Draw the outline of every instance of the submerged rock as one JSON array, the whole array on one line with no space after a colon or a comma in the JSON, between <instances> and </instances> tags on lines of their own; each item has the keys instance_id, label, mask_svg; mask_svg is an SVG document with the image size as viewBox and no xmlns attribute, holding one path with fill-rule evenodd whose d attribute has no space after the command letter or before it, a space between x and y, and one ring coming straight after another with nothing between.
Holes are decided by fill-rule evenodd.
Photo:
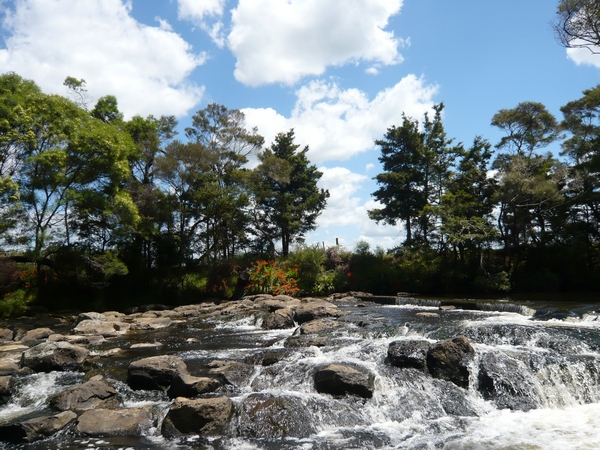
<instances>
[{"instance_id":1,"label":"submerged rock","mask_svg":"<svg viewBox=\"0 0 600 450\"><path fill-rule=\"evenodd\" d=\"M39 417L21 422L16 424L0 427L0 440L16 443L30 443L53 435L77 419L77 414L70 411L66 411L56 415Z\"/></svg>"},{"instance_id":2,"label":"submerged rock","mask_svg":"<svg viewBox=\"0 0 600 450\"><path fill-rule=\"evenodd\" d=\"M76 429L78 433L84 434L90 436L140 436L145 434L152 428L157 427L157 419L150 408L133 408L116 410L104 409L95 409L84 412L78 419Z\"/></svg>"},{"instance_id":3,"label":"submerged rock","mask_svg":"<svg viewBox=\"0 0 600 450\"><path fill-rule=\"evenodd\" d=\"M459 336L452 338L443 340L431 345L427 353L427 366L429 371L433 377L450 381L460 387L468 388L469 384L469 373L468 366L474 354L474 350L465 336Z\"/></svg>"},{"instance_id":4,"label":"submerged rock","mask_svg":"<svg viewBox=\"0 0 600 450\"><path fill-rule=\"evenodd\" d=\"M252 438L277 439L290 437L301 438L308 437L316 432L313 415L298 397L287 395L277 395L262 393L254 393L245 398L241 403L237 431L243 436Z\"/></svg>"},{"instance_id":5,"label":"submerged rock","mask_svg":"<svg viewBox=\"0 0 600 450\"><path fill-rule=\"evenodd\" d=\"M207 398L197 399L188 399L179 397L175 400L163 422L162 429L163 435L170 437L174 437L186 434L192 434L212 435L219 434L228 423L233 414L234 409L232 401L226 397Z\"/></svg>"},{"instance_id":6,"label":"submerged rock","mask_svg":"<svg viewBox=\"0 0 600 450\"><path fill-rule=\"evenodd\" d=\"M113 387L98 379L93 379L85 383L68 388L57 395L50 400L50 405L62 411L71 410L78 413L88 410L100 407L101 408L110 409L117 408L120 402L117 392Z\"/></svg>"},{"instance_id":7,"label":"submerged rock","mask_svg":"<svg viewBox=\"0 0 600 450\"><path fill-rule=\"evenodd\" d=\"M314 377L315 385L316 390L321 393L328 393L337 396L347 394L353 394L365 398L372 398L374 387L374 375L367 370L361 367L349 364L330 364L317 370Z\"/></svg>"},{"instance_id":8,"label":"submerged rock","mask_svg":"<svg viewBox=\"0 0 600 450\"><path fill-rule=\"evenodd\" d=\"M178 374L183 373L187 373L187 366L180 358L170 355L163 355L145 358L133 362L128 366L127 383L133 390L164 390L170 386L174 377Z\"/></svg>"},{"instance_id":9,"label":"submerged rock","mask_svg":"<svg viewBox=\"0 0 600 450\"><path fill-rule=\"evenodd\" d=\"M402 340L391 342L388 347L388 351L387 356L389 363L393 366L401 368L413 368L425 371L427 368L427 354L430 344L428 341L422 340L414 340Z\"/></svg>"},{"instance_id":10,"label":"submerged rock","mask_svg":"<svg viewBox=\"0 0 600 450\"><path fill-rule=\"evenodd\" d=\"M83 362L90 352L86 348L65 342L45 342L29 349L22 353L21 367L28 367L37 372L66 371L65 370L81 371L83 367Z\"/></svg>"}]
</instances>

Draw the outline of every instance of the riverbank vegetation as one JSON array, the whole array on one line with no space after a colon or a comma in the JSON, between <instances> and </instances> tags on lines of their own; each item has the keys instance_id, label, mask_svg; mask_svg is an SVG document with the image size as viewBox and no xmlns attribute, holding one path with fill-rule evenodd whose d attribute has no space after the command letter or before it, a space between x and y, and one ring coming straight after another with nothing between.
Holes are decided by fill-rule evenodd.
<instances>
[{"instance_id":1,"label":"riverbank vegetation","mask_svg":"<svg viewBox=\"0 0 600 450\"><path fill-rule=\"evenodd\" d=\"M372 194L381 206L368 212L371 220L401 226L406 239L394 249L372 248L363 240L352 249L304 245L304 234L316 228L316 220L325 207L329 193L316 185L322 175L306 156L308 149L295 142L294 130L282 131L268 146L256 130L246 129L243 112L212 104L196 113L180 139L175 117L135 117L125 121L113 96L101 97L94 106L88 105L84 81L68 77L65 82L71 98L45 94L32 82L10 72L0 76L0 296L0 315L20 311L31 303L54 308L79 307L113 310L153 300L173 304L261 292L324 296L336 291L358 290L390 295L403 291L425 293L493 293L533 291L597 291L600 287L600 86L584 91L582 97L562 106L563 120L556 119L541 103L527 101L493 115L490 122L505 134L495 146L479 135L466 145L447 137L443 124L443 103L421 119L404 116L401 124L391 126L377 144L383 171L375 177L379 188ZM549 144L561 143L560 156L547 151Z\"/></svg>"}]
</instances>

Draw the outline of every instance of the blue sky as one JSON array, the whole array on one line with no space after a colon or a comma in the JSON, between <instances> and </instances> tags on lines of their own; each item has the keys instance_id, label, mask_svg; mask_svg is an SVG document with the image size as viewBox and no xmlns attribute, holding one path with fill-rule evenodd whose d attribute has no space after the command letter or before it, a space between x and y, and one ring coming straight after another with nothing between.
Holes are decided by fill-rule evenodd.
<instances>
[{"instance_id":1,"label":"blue sky","mask_svg":"<svg viewBox=\"0 0 600 450\"><path fill-rule=\"evenodd\" d=\"M248 126L256 126L269 144L276 133L294 128L298 144L310 146L309 158L324 173L320 184L331 191L331 199L308 243L334 244L337 237L345 247L351 249L359 239L387 248L400 244L404 234L400 227L379 226L368 219L365 211L377 206L369 195L377 188L372 179L379 171L378 151L373 142L382 137L389 126L400 123L402 112L419 119L434 103L445 102L444 123L448 136L468 145L477 134L496 144L501 135L489 125L492 117L499 109L511 108L524 101L542 102L560 120L560 107L599 83L600 56L585 50L566 50L556 43L551 26L558 1L550 0L345 0L0 0L0 72L14 71L37 82L45 92L67 94L62 83L67 75L86 80L92 102L103 95L114 94L126 116L176 114L182 128L189 125L192 113L213 102L244 111ZM558 143L550 150L560 152Z\"/></svg>"}]
</instances>

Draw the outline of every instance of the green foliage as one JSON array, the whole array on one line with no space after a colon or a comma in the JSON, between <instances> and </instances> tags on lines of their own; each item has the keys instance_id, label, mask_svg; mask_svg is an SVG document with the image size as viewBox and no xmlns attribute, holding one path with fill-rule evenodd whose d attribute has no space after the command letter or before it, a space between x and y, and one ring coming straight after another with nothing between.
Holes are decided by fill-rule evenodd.
<instances>
[{"instance_id":1,"label":"green foliage","mask_svg":"<svg viewBox=\"0 0 600 450\"><path fill-rule=\"evenodd\" d=\"M316 287L319 280L324 281L322 277L324 271L325 253L323 249L316 245L315 246L297 245L288 257L288 263L297 268L298 274L298 286L300 289L300 293L304 295L317 294ZM320 285L318 290L322 292L326 290L325 285Z\"/></svg>"},{"instance_id":2,"label":"green foliage","mask_svg":"<svg viewBox=\"0 0 600 450\"><path fill-rule=\"evenodd\" d=\"M299 292L299 288L297 283L298 275L298 268L290 266L287 262L280 263L272 261L259 260L251 263L252 267L249 271L250 279L245 294L257 294L288 295L293 296Z\"/></svg>"}]
</instances>

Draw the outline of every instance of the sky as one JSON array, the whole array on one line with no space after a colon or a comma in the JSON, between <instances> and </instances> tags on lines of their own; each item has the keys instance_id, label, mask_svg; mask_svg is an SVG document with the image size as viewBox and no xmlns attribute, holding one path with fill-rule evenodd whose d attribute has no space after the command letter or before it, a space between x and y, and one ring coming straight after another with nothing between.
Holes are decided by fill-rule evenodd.
<instances>
[{"instance_id":1,"label":"sky","mask_svg":"<svg viewBox=\"0 0 600 450\"><path fill-rule=\"evenodd\" d=\"M351 250L360 239L385 249L399 245L405 237L402 227L379 225L367 218L367 211L379 206L370 195L378 188L372 177L380 173L379 150L374 141L382 138L389 127L401 124L403 113L418 120L437 103L445 103L443 122L448 136L468 146L479 135L495 145L503 135L489 124L495 113L526 101L542 102L560 121L560 107L582 96L582 91L600 83L600 56L585 49L568 50L557 44L552 27L558 0L69 0L0 0L0 74L11 71L36 82L45 92L68 95L62 81L68 76L85 80L92 104L103 95L115 95L126 118L136 115L176 115L181 129L191 124L191 115L213 102L244 112L248 128L257 127L269 146L276 134L294 128L297 144L309 147L308 158L323 174L318 185L330 191L329 203L317 221L317 229L306 236L308 244L340 245ZM558 156L559 143L548 148Z\"/></svg>"}]
</instances>

